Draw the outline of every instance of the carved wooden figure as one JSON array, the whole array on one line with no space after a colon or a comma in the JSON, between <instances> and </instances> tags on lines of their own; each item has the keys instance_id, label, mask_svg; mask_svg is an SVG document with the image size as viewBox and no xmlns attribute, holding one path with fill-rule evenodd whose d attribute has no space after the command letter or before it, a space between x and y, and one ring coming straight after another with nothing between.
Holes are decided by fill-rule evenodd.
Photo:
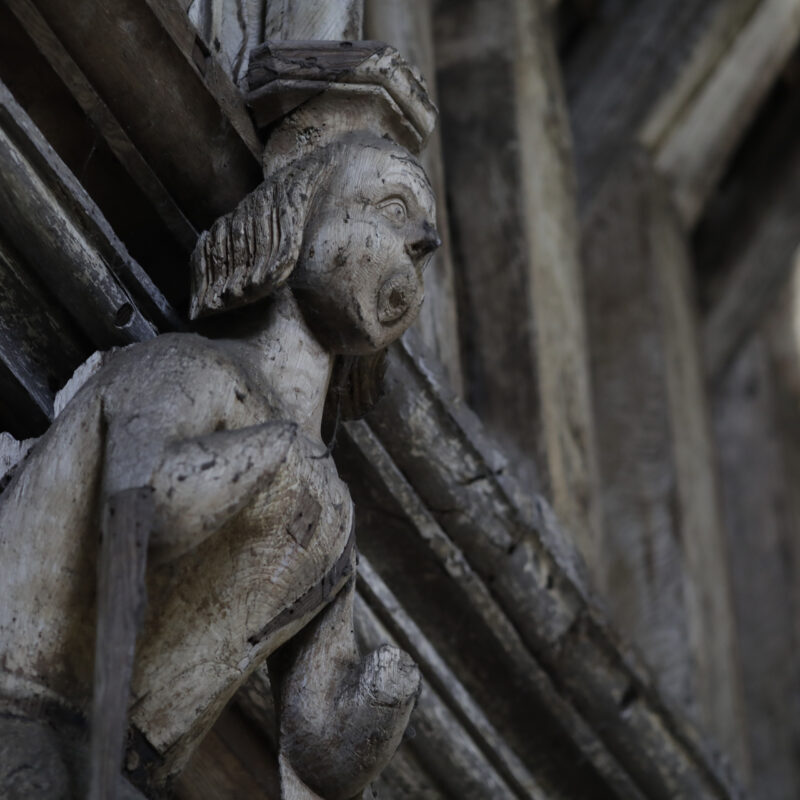
<instances>
[{"instance_id":1,"label":"carved wooden figure","mask_svg":"<svg viewBox=\"0 0 800 800\"><path fill-rule=\"evenodd\" d=\"M350 123L331 128L310 147L283 148L263 184L201 236L192 259L192 318L209 317L204 334L174 333L112 353L83 385L19 466L0 498L0 783L8 797L85 797L90 772L95 794L110 781L104 761L87 766L86 721L95 691L95 748L113 748L114 732L103 727L122 685L128 714L127 779L115 788L121 798L159 789L177 772L238 687L267 657L280 708L280 763L284 798L356 798L392 755L406 726L420 684L417 668L406 654L389 645L361 659L351 630L355 559L352 502L320 434L321 420L335 357L375 354L399 336L413 322L423 298L422 272L438 242L430 184L414 156L370 126ZM141 581L147 587L128 696L124 668L130 660Z\"/></svg>"}]
</instances>

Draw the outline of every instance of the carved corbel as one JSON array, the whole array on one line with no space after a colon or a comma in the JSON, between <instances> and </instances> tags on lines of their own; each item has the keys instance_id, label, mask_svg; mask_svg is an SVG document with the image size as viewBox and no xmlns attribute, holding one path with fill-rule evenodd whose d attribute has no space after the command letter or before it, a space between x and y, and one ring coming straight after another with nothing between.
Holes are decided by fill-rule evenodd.
<instances>
[{"instance_id":1,"label":"carved corbel","mask_svg":"<svg viewBox=\"0 0 800 800\"><path fill-rule=\"evenodd\" d=\"M253 56L251 103L268 128L264 183L201 236L192 257L192 316L200 332L166 334L97 359L74 383L49 432L34 444L0 496L0 706L8 712L0 732L0 788L36 750L76 791L54 777L52 796L129 797L158 792L178 773L231 697L255 670L268 659L281 717L280 761L284 800L352 800L383 767L400 741L418 692L419 672L408 656L391 646L361 657L353 635L354 550L352 503L320 431L327 396L340 414L374 398L381 351L412 324L423 298L422 272L439 242L431 186L415 157L436 117L422 82L394 50L378 43L269 44ZM30 744L8 748L22 730L31 732ZM125 780L119 778L123 738L127 743ZM84 746L89 717L93 720L91 748Z\"/></svg>"},{"instance_id":2,"label":"carved corbel","mask_svg":"<svg viewBox=\"0 0 800 800\"><path fill-rule=\"evenodd\" d=\"M415 159L433 130L437 114L419 74L390 45L371 41L271 41L251 52L247 99L258 127L267 137L263 160L266 179L307 162L314 163L324 152L345 143L350 149L367 151L392 141L392 159L419 167ZM407 655L390 646L376 650L360 668L360 678L337 676L337 664L354 665L354 642L348 641L344 655L340 643L331 651L327 635L309 637L307 631L288 648L290 668L281 654L270 661L270 671L282 714L280 768L284 800L347 799L361 795L360 789L377 774L397 746L406 723L398 724L398 707L418 691L418 671ZM329 400L336 405L336 419L360 416L377 398L383 375L383 351L373 347L337 358ZM407 313L408 298L392 301L392 294L409 295L404 279L393 279L378 292L378 317L386 324L399 313ZM352 586L344 603L336 603L314 623L320 632L352 625ZM427 253L440 243L434 228L424 225L408 252ZM375 175L362 174L363 183L386 182L379 169ZM298 732L292 719L317 720ZM326 675L321 684L311 687L307 674ZM384 722L376 725L375 709L383 708ZM318 796L309 786L326 788ZM391 205L392 189L385 192ZM302 294L302 279L296 289ZM326 310L335 319L333 308Z\"/></svg>"},{"instance_id":3,"label":"carved corbel","mask_svg":"<svg viewBox=\"0 0 800 800\"><path fill-rule=\"evenodd\" d=\"M421 75L391 46L377 41L312 41L302 42L280 41L266 43L252 52L247 78L249 89L247 99L258 127L269 134L264 156L265 169L284 154L297 152L295 148L320 146L346 131L367 131L392 140L417 156L435 127L437 112L430 98Z\"/></svg>"}]
</instances>

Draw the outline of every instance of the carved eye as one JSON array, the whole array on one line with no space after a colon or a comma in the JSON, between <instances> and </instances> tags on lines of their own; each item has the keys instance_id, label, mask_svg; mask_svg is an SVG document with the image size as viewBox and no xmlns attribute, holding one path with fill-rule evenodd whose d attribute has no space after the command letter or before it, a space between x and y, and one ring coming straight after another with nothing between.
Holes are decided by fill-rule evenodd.
<instances>
[{"instance_id":1,"label":"carved eye","mask_svg":"<svg viewBox=\"0 0 800 800\"><path fill-rule=\"evenodd\" d=\"M406 204L400 197L394 196L381 201L377 206L385 216L393 222L400 224L405 223L408 214Z\"/></svg>"}]
</instances>

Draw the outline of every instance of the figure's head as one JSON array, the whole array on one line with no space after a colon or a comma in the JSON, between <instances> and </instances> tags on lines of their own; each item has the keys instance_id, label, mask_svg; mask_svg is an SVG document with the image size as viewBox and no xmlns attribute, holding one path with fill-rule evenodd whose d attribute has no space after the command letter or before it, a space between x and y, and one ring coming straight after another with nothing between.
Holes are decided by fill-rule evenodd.
<instances>
[{"instance_id":1,"label":"figure's head","mask_svg":"<svg viewBox=\"0 0 800 800\"><path fill-rule=\"evenodd\" d=\"M376 352L400 336L415 319L423 298L422 272L439 241L435 226L434 199L429 182L418 162L404 148L370 134L350 134L294 162L269 177L230 214L217 221L199 240L192 258L192 318L223 311L263 299L288 281L309 325L324 346L334 353L352 355Z\"/></svg>"}]
</instances>

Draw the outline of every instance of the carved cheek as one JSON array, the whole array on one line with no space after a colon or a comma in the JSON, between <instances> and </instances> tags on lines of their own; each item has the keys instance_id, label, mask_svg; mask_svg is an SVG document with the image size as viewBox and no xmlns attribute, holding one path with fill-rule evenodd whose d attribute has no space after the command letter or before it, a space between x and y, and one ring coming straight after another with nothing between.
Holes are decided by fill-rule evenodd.
<instances>
[{"instance_id":1,"label":"carved cheek","mask_svg":"<svg viewBox=\"0 0 800 800\"><path fill-rule=\"evenodd\" d=\"M422 300L422 284L421 277L405 251L403 239L396 231L392 230L381 237L379 254L373 264L373 300L377 321L384 327L395 327L408 316L408 325L412 321Z\"/></svg>"}]
</instances>

